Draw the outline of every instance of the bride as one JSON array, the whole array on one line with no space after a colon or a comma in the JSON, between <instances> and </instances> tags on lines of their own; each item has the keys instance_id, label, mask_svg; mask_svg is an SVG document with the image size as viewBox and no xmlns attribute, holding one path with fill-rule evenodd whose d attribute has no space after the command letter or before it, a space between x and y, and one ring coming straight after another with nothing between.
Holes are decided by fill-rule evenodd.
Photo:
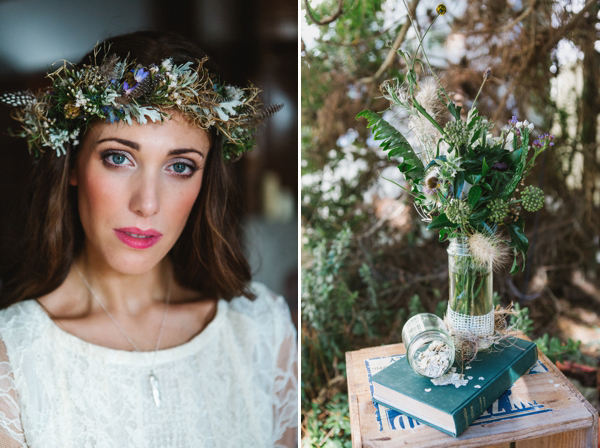
<instances>
[{"instance_id":1,"label":"bride","mask_svg":"<svg viewBox=\"0 0 600 448\"><path fill-rule=\"evenodd\" d=\"M176 35L140 32L111 39L98 46L76 66L65 65L49 76L53 87L36 95L26 92L5 95L0 99L12 107L31 151L38 156L30 180L29 220L23 232L22 252L0 292L0 447L60 448L112 447L167 448L296 446L297 384L296 335L285 301L251 280L249 266L242 253L231 182L226 163L252 149L252 134L259 121L278 109L261 106L255 88L241 89L221 83L200 49Z\"/></svg>"}]
</instances>

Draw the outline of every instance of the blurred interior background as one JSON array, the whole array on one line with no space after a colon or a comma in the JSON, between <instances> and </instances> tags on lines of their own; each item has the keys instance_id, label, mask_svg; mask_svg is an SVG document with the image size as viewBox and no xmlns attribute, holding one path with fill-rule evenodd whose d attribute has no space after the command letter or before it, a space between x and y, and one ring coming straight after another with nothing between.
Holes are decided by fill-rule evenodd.
<instances>
[{"instance_id":1,"label":"blurred interior background","mask_svg":"<svg viewBox=\"0 0 600 448\"><path fill-rule=\"evenodd\" d=\"M256 279L288 299L293 313L297 318L297 155L297 96L298 68L297 5L293 0L181 0L168 2L161 0L93 0L89 1L1 0L0 5L0 92L28 89L36 90L48 85L45 74L54 62L63 59L76 62L98 42L112 36L144 29L176 32L198 43L216 62L224 79L235 85L246 85L249 81L262 89L261 98L265 104L284 103L285 107L269 120L259 136L257 149L235 164L234 169L242 190L245 209L244 222L247 250ZM2 156L0 174L0 269L10 261L12 251L18 250L13 234L19 218L15 211L22 197L21 193L30 161L25 142L7 135L8 126L16 126L9 118L9 107L0 107L0 149Z\"/></svg>"}]
</instances>

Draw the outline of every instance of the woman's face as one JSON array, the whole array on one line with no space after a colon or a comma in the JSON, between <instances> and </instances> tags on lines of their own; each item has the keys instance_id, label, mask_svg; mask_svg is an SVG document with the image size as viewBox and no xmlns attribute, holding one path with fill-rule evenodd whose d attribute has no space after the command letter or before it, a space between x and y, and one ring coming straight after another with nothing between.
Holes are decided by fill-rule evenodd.
<instances>
[{"instance_id":1,"label":"woman's face","mask_svg":"<svg viewBox=\"0 0 600 448\"><path fill-rule=\"evenodd\" d=\"M150 123L141 125L134 121L133 126L122 123L98 123L93 125L86 134L74 170L70 176L70 184L78 187L78 202L80 219L86 236L85 246L86 256L100 262L121 273L138 274L147 272L160 262L173 246L181 234L202 185L203 172L210 147L208 133L190 124L180 113L172 113L172 119L166 119L164 123Z\"/></svg>"}]
</instances>

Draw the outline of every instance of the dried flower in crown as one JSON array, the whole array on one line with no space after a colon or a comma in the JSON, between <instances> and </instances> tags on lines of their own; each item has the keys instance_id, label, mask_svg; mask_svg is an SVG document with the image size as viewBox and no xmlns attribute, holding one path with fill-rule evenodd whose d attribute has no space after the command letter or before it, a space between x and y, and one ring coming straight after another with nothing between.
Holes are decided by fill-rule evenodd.
<instances>
[{"instance_id":1,"label":"dried flower in crown","mask_svg":"<svg viewBox=\"0 0 600 448\"><path fill-rule=\"evenodd\" d=\"M94 50L94 63L83 65L80 69L65 61L61 67L47 76L52 82L51 87L35 95L29 92L17 92L0 95L0 101L15 108L12 116L21 123L22 129L16 135L27 139L29 150L37 156L47 148L54 150L58 156L66 153L67 144L77 145L80 132L96 119L132 124L134 120L141 124L160 121L170 117L169 110L176 110L186 115L192 123L205 130L214 127L225 139L223 156L226 161L234 159L253 149L255 130L264 119L281 109L281 104L264 107L258 98L259 89L251 85L245 89L219 83L204 65L207 59L177 65L170 59L165 59L157 66L144 67L134 61L122 60L113 54L96 63L99 47Z\"/></svg>"}]
</instances>

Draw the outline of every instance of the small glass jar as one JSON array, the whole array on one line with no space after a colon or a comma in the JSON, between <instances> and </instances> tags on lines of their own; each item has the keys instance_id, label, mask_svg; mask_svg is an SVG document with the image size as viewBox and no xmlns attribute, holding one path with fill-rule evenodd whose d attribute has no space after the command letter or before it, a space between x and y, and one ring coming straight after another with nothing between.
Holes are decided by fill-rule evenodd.
<instances>
[{"instance_id":1,"label":"small glass jar","mask_svg":"<svg viewBox=\"0 0 600 448\"><path fill-rule=\"evenodd\" d=\"M414 316L407 321L402 330L402 339L406 349L406 357L410 366L418 375L430 378L436 378L448 372L454 363L455 357L455 346L452 338L447 331L444 321L436 315L429 313L422 313Z\"/></svg>"}]
</instances>

